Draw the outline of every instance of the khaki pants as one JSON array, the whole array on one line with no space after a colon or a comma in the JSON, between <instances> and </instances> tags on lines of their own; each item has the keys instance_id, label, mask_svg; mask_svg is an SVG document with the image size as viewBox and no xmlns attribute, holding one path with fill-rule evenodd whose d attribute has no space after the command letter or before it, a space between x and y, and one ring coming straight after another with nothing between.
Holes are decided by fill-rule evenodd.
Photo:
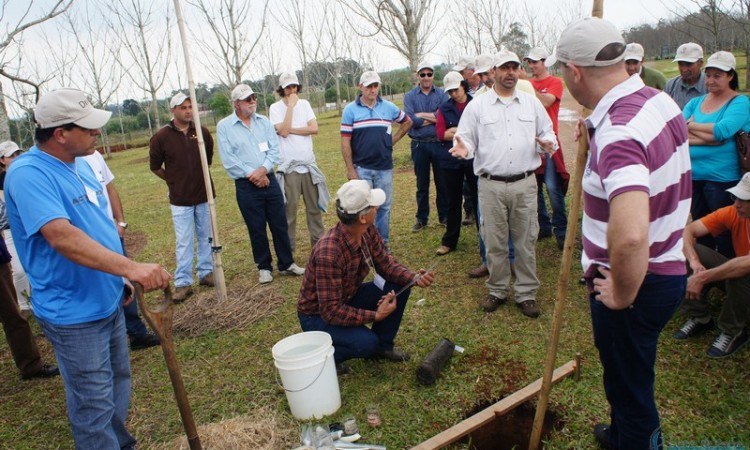
<instances>
[{"instance_id":1,"label":"khaki pants","mask_svg":"<svg viewBox=\"0 0 750 450\"><path fill-rule=\"evenodd\" d=\"M726 297L717 322L720 330L732 336L736 336L745 329L750 311L750 275L738 278L729 279L716 283L716 286L725 291ZM689 318L696 318L702 321L711 317L710 305L703 294L699 300L692 300L684 299L681 308L682 314ZM721 265L728 261L726 257L715 251L701 244L696 244L695 248L701 263L707 270Z\"/></svg>"},{"instance_id":2,"label":"khaki pants","mask_svg":"<svg viewBox=\"0 0 750 450\"><path fill-rule=\"evenodd\" d=\"M510 183L494 181L479 177L479 207L481 211L480 230L487 249L487 266L489 270L489 277L486 283L489 293L500 298L507 298L511 276L508 258L508 237L512 239L515 249L515 264L516 280L514 284L515 298L516 303L535 299L539 284L536 272L536 263L535 246L539 229L537 213L537 186L536 179L533 174L525 179Z\"/></svg>"},{"instance_id":3,"label":"khaki pants","mask_svg":"<svg viewBox=\"0 0 750 450\"><path fill-rule=\"evenodd\" d=\"M32 376L41 370L42 364L39 352L27 320L22 317L16 299L12 276L10 263L0 264L0 317L8 344L17 367L23 376Z\"/></svg>"},{"instance_id":4,"label":"khaki pants","mask_svg":"<svg viewBox=\"0 0 750 450\"><path fill-rule=\"evenodd\" d=\"M313 184L310 172L301 174L293 171L285 174L284 181L284 185L286 201L286 216L288 227L288 233L293 254L294 253L296 241L296 235L297 213L300 195L302 196L305 206L307 226L312 247L321 238L325 230L324 229L321 210L318 207L318 192L317 187Z\"/></svg>"}]
</instances>

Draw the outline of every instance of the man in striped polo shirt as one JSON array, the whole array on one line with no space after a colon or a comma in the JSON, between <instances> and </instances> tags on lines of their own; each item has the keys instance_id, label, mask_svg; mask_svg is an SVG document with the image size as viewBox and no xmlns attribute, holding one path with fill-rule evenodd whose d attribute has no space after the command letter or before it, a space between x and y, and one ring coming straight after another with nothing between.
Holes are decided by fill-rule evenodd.
<instances>
[{"instance_id":1,"label":"man in striped polo shirt","mask_svg":"<svg viewBox=\"0 0 750 450\"><path fill-rule=\"evenodd\" d=\"M355 101L346 106L343 112L341 124L342 154L347 170L348 180L359 179L367 180L372 188L382 189L386 195L386 199L377 212L375 225L387 245L389 241L389 227L393 188L393 146L406 135L412 124L408 116L393 103L379 97L380 78L376 71L366 71L361 75L359 86L361 93ZM393 122L401 124L394 134Z\"/></svg>"},{"instance_id":2,"label":"man in striped polo shirt","mask_svg":"<svg viewBox=\"0 0 750 450\"><path fill-rule=\"evenodd\" d=\"M587 120L590 154L584 174L583 265L588 287L594 339L604 371L603 379L606 394L611 407L611 424L597 424L594 429L595 439L605 448L628 449L661 449L663 445L659 419L654 399L654 367L659 334L679 305L686 288L686 267L682 247L682 235L689 213L691 197L691 176L686 126L680 110L668 95L646 86L640 78L627 76L623 61L625 42L613 24L598 18L586 18L571 23L561 35L555 55L547 60L548 67L560 60L563 77L574 99L594 112Z\"/></svg>"}]
</instances>

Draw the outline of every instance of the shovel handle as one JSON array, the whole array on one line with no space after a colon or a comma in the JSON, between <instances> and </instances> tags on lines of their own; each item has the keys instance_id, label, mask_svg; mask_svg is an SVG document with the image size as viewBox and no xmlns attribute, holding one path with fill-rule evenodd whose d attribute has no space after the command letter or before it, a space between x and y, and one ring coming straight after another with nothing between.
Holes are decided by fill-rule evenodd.
<instances>
[{"instance_id":1,"label":"shovel handle","mask_svg":"<svg viewBox=\"0 0 750 450\"><path fill-rule=\"evenodd\" d=\"M190 450L202 450L201 444L184 385L172 338L172 320L174 311L170 287L164 288L164 298L156 309L152 310L148 308L143 300L144 289L139 283L133 283L138 303L145 318L159 338L178 407L189 445Z\"/></svg>"}]
</instances>

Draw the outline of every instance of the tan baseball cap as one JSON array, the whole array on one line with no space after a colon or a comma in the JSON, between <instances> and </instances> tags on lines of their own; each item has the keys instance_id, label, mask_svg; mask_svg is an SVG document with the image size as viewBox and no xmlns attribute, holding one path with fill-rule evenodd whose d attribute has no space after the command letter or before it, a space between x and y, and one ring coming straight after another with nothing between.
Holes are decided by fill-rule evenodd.
<instances>
[{"instance_id":1,"label":"tan baseball cap","mask_svg":"<svg viewBox=\"0 0 750 450\"><path fill-rule=\"evenodd\" d=\"M453 89L457 89L461 84L464 79L460 73L455 71L451 71L446 74L443 79L443 87L446 92Z\"/></svg>"},{"instance_id":2,"label":"tan baseball cap","mask_svg":"<svg viewBox=\"0 0 750 450\"><path fill-rule=\"evenodd\" d=\"M642 45L637 43L630 43L626 46L623 60L631 60L642 61L645 56L645 51Z\"/></svg>"},{"instance_id":3,"label":"tan baseball cap","mask_svg":"<svg viewBox=\"0 0 750 450\"><path fill-rule=\"evenodd\" d=\"M338 209L347 214L356 214L368 207L373 206L380 206L385 202L386 198L385 192L381 189L372 189L366 180L350 180L341 187L337 192Z\"/></svg>"},{"instance_id":4,"label":"tan baseball cap","mask_svg":"<svg viewBox=\"0 0 750 450\"><path fill-rule=\"evenodd\" d=\"M494 55L486 54L481 54L476 57L475 64L475 73L481 74L489 72L489 70L493 68L495 59Z\"/></svg>"},{"instance_id":5,"label":"tan baseball cap","mask_svg":"<svg viewBox=\"0 0 750 450\"><path fill-rule=\"evenodd\" d=\"M514 62L520 65L521 63L516 53L509 51L501 51L495 55L494 67L499 67L509 62Z\"/></svg>"},{"instance_id":6,"label":"tan baseball cap","mask_svg":"<svg viewBox=\"0 0 750 450\"><path fill-rule=\"evenodd\" d=\"M718 51L710 56L707 61L705 65L706 69L711 67L719 69L725 72L729 72L731 70L736 70L736 59L732 53L725 51Z\"/></svg>"},{"instance_id":7,"label":"tan baseball cap","mask_svg":"<svg viewBox=\"0 0 750 450\"><path fill-rule=\"evenodd\" d=\"M359 84L365 87L367 87L375 83L381 83L381 80L377 72L373 71L365 71L360 78Z\"/></svg>"},{"instance_id":8,"label":"tan baseball cap","mask_svg":"<svg viewBox=\"0 0 750 450\"><path fill-rule=\"evenodd\" d=\"M614 24L606 20L594 17L587 17L573 22L562 32L557 45L553 53L545 62L546 67L550 67L558 61L565 63L569 63L582 67L600 67L609 66L622 61L626 45L621 34Z\"/></svg>"},{"instance_id":9,"label":"tan baseball cap","mask_svg":"<svg viewBox=\"0 0 750 450\"><path fill-rule=\"evenodd\" d=\"M475 69L475 58L472 56L464 55L459 58L459 60L455 66L453 66L452 70L457 71L461 71L465 69Z\"/></svg>"},{"instance_id":10,"label":"tan baseball cap","mask_svg":"<svg viewBox=\"0 0 750 450\"><path fill-rule=\"evenodd\" d=\"M283 89L291 85L295 85L300 86L300 83L296 75L292 73L285 72L280 75L279 80L279 86Z\"/></svg>"},{"instance_id":11,"label":"tan baseball cap","mask_svg":"<svg viewBox=\"0 0 750 450\"><path fill-rule=\"evenodd\" d=\"M545 48L539 47L535 47L530 49L528 53L524 58L526 60L536 61L545 60L548 58L549 54Z\"/></svg>"},{"instance_id":12,"label":"tan baseball cap","mask_svg":"<svg viewBox=\"0 0 750 450\"><path fill-rule=\"evenodd\" d=\"M233 89L231 93L231 97L232 101L244 100L246 99L255 93L251 87L245 84L239 84Z\"/></svg>"},{"instance_id":13,"label":"tan baseball cap","mask_svg":"<svg viewBox=\"0 0 750 450\"><path fill-rule=\"evenodd\" d=\"M112 112L94 108L86 96L82 91L71 88L62 88L45 93L37 104L33 114L39 128L46 129L72 123L80 127L88 129L99 129L107 123L111 116Z\"/></svg>"},{"instance_id":14,"label":"tan baseball cap","mask_svg":"<svg viewBox=\"0 0 750 450\"><path fill-rule=\"evenodd\" d=\"M730 193L739 199L746 201L750 200L750 172L747 172L742 178L738 184L732 188L726 190Z\"/></svg>"},{"instance_id":15,"label":"tan baseball cap","mask_svg":"<svg viewBox=\"0 0 750 450\"><path fill-rule=\"evenodd\" d=\"M687 43L683 44L678 47L673 62L681 62L694 63L704 58L703 48L699 44L691 42Z\"/></svg>"},{"instance_id":16,"label":"tan baseball cap","mask_svg":"<svg viewBox=\"0 0 750 450\"><path fill-rule=\"evenodd\" d=\"M0 157L5 158L10 156L19 151L22 151L16 143L12 141L6 141L1 143L0 144Z\"/></svg>"},{"instance_id":17,"label":"tan baseball cap","mask_svg":"<svg viewBox=\"0 0 750 450\"><path fill-rule=\"evenodd\" d=\"M179 92L173 96L170 100L170 109L173 109L178 106L182 105L185 101L189 99L189 96L181 92Z\"/></svg>"}]
</instances>

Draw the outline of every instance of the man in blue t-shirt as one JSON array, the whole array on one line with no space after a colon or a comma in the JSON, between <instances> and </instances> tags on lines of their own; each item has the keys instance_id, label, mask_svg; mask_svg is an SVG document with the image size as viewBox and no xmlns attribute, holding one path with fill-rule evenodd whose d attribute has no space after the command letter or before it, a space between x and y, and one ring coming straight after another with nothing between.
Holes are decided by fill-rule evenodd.
<instances>
[{"instance_id":1,"label":"man in blue t-shirt","mask_svg":"<svg viewBox=\"0 0 750 450\"><path fill-rule=\"evenodd\" d=\"M342 154L347 170L347 179L362 179L368 181L371 187L381 189L386 193L386 201L378 209L375 225L387 245L389 241L389 226L393 187L393 147L409 130L412 124L408 116L395 105L379 96L380 78L376 71L366 71L361 75L359 86L361 93L354 102L350 103L343 111L341 124ZM394 134L392 128L393 121L400 124L398 131Z\"/></svg>"},{"instance_id":2,"label":"man in blue t-shirt","mask_svg":"<svg viewBox=\"0 0 750 450\"><path fill-rule=\"evenodd\" d=\"M36 145L16 160L8 172L5 183L8 217L19 256L32 286L34 313L40 326L53 346L66 389L68 413L76 449L134 449L137 442L125 427L130 395L130 371L122 303L131 301L130 286L126 287L123 277L141 284L148 291L167 287L171 276L158 264L137 263L123 256L118 234L107 213L108 204L101 185L88 164L76 162L76 157L92 154L100 129L110 119L110 112L94 108L81 90L64 88L45 94L36 105L35 117L38 127L35 132Z\"/></svg>"}]
</instances>

